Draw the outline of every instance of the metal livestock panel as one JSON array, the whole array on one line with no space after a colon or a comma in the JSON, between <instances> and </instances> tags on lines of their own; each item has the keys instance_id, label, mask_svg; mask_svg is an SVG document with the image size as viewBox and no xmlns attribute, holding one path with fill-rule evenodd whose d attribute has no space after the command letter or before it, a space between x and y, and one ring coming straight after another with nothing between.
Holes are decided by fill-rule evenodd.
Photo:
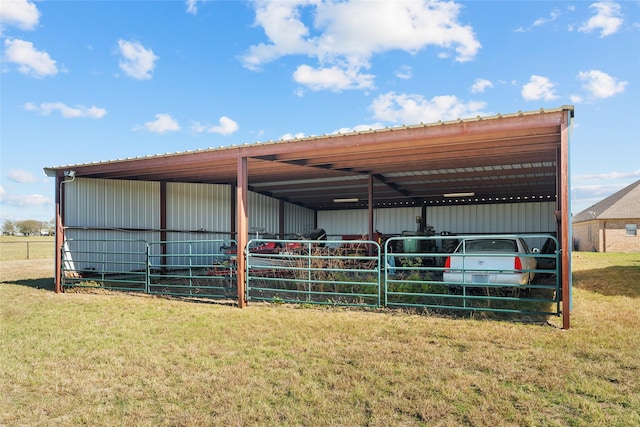
<instances>
[{"instance_id":1,"label":"metal livestock panel","mask_svg":"<svg viewBox=\"0 0 640 427\"><path fill-rule=\"evenodd\" d=\"M306 231L311 231L314 227L314 211L306 208L289 203L284 203L284 217L285 221L284 234L302 233Z\"/></svg>"},{"instance_id":2,"label":"metal livestock panel","mask_svg":"<svg viewBox=\"0 0 640 427\"><path fill-rule=\"evenodd\" d=\"M73 181L68 181L64 186L64 217L66 226L74 226L96 228L126 228L155 229L159 228L160 218L160 185L156 182L77 178ZM86 235L82 238L94 238Z\"/></svg>"},{"instance_id":3,"label":"metal livestock panel","mask_svg":"<svg viewBox=\"0 0 640 427\"><path fill-rule=\"evenodd\" d=\"M64 255L65 271L106 273L107 274L137 270L144 267L146 255L143 246L148 242L159 238L159 232L150 232L117 230L75 229L65 229Z\"/></svg>"}]
</instances>

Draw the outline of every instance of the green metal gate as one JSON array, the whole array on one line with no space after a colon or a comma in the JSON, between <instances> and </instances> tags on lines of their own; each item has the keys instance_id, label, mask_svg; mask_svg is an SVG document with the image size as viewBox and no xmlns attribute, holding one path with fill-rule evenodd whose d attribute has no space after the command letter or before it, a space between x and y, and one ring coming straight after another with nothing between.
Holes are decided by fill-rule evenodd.
<instances>
[{"instance_id":1,"label":"green metal gate","mask_svg":"<svg viewBox=\"0 0 640 427\"><path fill-rule=\"evenodd\" d=\"M231 248L238 244L233 240L216 240L162 241L149 243L149 254L148 293L153 294L186 297L221 298L237 299L236 270L236 264L231 254L225 254L225 248Z\"/></svg>"},{"instance_id":2,"label":"green metal gate","mask_svg":"<svg viewBox=\"0 0 640 427\"><path fill-rule=\"evenodd\" d=\"M61 279L63 287L94 287L99 286L104 289L124 291L141 292L147 292L147 284L148 246L146 241L142 240L114 239L67 239L61 249L62 257Z\"/></svg>"},{"instance_id":3,"label":"green metal gate","mask_svg":"<svg viewBox=\"0 0 640 427\"><path fill-rule=\"evenodd\" d=\"M246 256L246 301L261 301L370 307L413 307L445 312L486 312L527 315L559 315L561 311L561 295L560 253L557 240L553 235L526 234L522 235L490 235L496 239L522 238L539 245L546 241L554 249L545 253L525 252L516 254L522 259L536 258L538 266L534 269L517 270L536 274L533 283L521 284L492 283L486 276L499 272L463 264L455 269L462 276L455 280L446 280L445 270L455 270L446 263L459 242L489 236L413 236L393 237L386 240L383 252L378 242L366 240L338 240L326 241L253 239L239 256ZM93 240L67 239L62 249L62 283L64 287L101 287L105 289L184 297L225 298L237 301L237 242L233 240L203 240L147 242L143 240ZM461 250L453 255L465 260L473 256ZM493 252L489 257L501 257L508 253Z\"/></svg>"},{"instance_id":4,"label":"green metal gate","mask_svg":"<svg viewBox=\"0 0 640 427\"><path fill-rule=\"evenodd\" d=\"M516 272L515 268L511 271L499 271L462 264L462 268L455 269L463 279L454 281L446 281L445 271L451 271L446 264L453 251L452 241L464 248L464 242L470 239L509 239L520 238L537 241L551 240L558 247L556 238L550 235L527 234L523 235L429 236L395 237L384 242L386 266L384 273L385 288L384 305L390 307L418 307L447 312L454 311L506 313L526 315L560 315L561 283L559 250L552 253L517 253L520 258L536 258L540 264L553 265L552 268L521 269L516 271L535 274L534 282L522 285L515 283L493 283L488 279L491 275ZM486 255L490 258L513 256L513 253L494 252ZM461 250L454 255L464 260L475 256ZM410 247L411 251L399 249ZM478 278L468 280L469 276ZM417 252L416 247L423 249Z\"/></svg>"},{"instance_id":5,"label":"green metal gate","mask_svg":"<svg viewBox=\"0 0 640 427\"><path fill-rule=\"evenodd\" d=\"M323 241L254 239L249 242L245 255L247 260L247 301L263 301L350 306L379 307L381 286L380 247L375 241Z\"/></svg>"}]
</instances>

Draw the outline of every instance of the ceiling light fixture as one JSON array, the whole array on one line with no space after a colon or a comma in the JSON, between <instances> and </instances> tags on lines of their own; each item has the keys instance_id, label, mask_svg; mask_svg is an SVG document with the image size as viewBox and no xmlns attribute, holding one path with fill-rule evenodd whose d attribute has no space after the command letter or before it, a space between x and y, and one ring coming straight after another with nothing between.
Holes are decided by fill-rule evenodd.
<instances>
[{"instance_id":1,"label":"ceiling light fixture","mask_svg":"<svg viewBox=\"0 0 640 427\"><path fill-rule=\"evenodd\" d=\"M463 192L459 193L447 193L443 194L443 197L471 197L475 196L475 193L473 192Z\"/></svg>"},{"instance_id":2,"label":"ceiling light fixture","mask_svg":"<svg viewBox=\"0 0 640 427\"><path fill-rule=\"evenodd\" d=\"M360 200L357 198L336 198L332 200L335 203L356 203Z\"/></svg>"}]
</instances>

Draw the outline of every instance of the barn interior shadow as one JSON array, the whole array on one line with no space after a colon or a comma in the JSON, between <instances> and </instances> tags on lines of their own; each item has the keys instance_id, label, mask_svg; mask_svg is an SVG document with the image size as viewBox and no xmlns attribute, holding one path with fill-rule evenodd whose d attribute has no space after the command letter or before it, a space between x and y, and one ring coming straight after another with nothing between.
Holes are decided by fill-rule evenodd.
<instances>
[{"instance_id":1,"label":"barn interior shadow","mask_svg":"<svg viewBox=\"0 0 640 427\"><path fill-rule=\"evenodd\" d=\"M573 275L573 286L578 288L608 296L624 296L632 298L640 298L640 258L635 266L612 266L600 269L596 269L574 272Z\"/></svg>"}]
</instances>

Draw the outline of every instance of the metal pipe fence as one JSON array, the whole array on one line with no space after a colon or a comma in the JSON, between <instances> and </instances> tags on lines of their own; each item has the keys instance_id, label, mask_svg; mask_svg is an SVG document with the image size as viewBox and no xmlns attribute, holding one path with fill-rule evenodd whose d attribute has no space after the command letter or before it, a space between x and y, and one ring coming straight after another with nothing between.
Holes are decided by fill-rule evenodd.
<instances>
[{"instance_id":1,"label":"metal pipe fence","mask_svg":"<svg viewBox=\"0 0 640 427\"><path fill-rule=\"evenodd\" d=\"M245 255L247 259L247 301L263 301L350 306L361 306L380 307L380 284L381 280L380 255L380 247L376 242L367 240L353 241L271 240L265 239L254 239L249 242Z\"/></svg>"},{"instance_id":2,"label":"metal pipe fence","mask_svg":"<svg viewBox=\"0 0 640 427\"><path fill-rule=\"evenodd\" d=\"M388 307L427 309L445 313L464 312L489 312L501 314L540 315L559 315L561 311L560 251L554 250L548 253L495 251L485 254L484 261L518 256L520 264L507 267L478 266L470 262L476 255L468 250L465 242L487 236L402 236L389 238L381 245L371 240L299 240L251 239L244 251L238 251L236 240L193 240L148 242L143 240L67 240L62 249L63 286L99 286L106 289L144 292L150 294L196 298L221 298L237 300L237 256L244 256L246 260L246 300L253 301L369 307ZM492 235L496 239L523 239L534 242L551 241L557 249L558 243L553 235ZM496 280L496 276L510 277L516 274L530 274L534 279L525 283ZM536 266L528 266L526 260L536 258Z\"/></svg>"}]
</instances>

